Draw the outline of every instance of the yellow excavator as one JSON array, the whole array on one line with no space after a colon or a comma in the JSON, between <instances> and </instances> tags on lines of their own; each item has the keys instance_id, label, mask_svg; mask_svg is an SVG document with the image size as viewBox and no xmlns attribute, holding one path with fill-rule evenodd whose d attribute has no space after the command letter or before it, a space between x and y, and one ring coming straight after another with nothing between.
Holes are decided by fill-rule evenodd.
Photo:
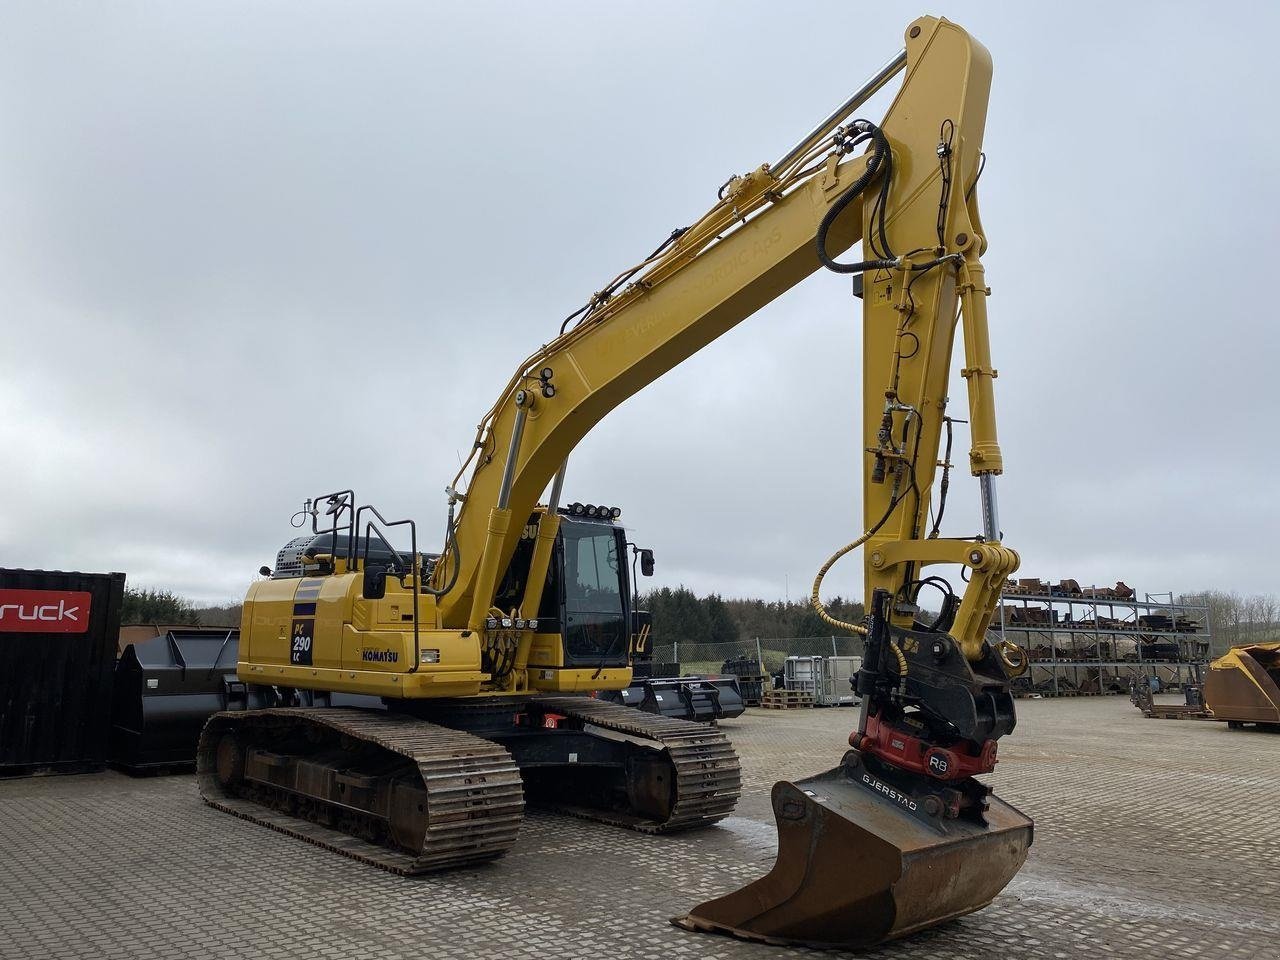
<instances>
[{"instance_id":1,"label":"yellow excavator","mask_svg":"<svg viewBox=\"0 0 1280 960\"><path fill-rule=\"evenodd\" d=\"M1002 544L994 480L1003 470L996 429L977 188L991 75L990 54L961 27L926 16L908 26L904 49L781 159L727 180L710 210L605 285L518 367L480 423L469 459L447 490L448 520L440 553L420 553L415 522L388 520L348 490L311 498L297 520L308 527L250 589L244 607L233 709L212 716L199 740L198 777L203 797L215 807L387 869L410 875L502 856L516 838L526 801L647 833L706 827L731 813L740 791L739 759L721 730L645 713L589 696L629 685L634 648L647 631L631 600L626 537L615 506L561 502L568 456L606 412L823 267L852 277L864 320L864 533L827 562L814 585L813 604L830 565L859 546L865 550L867 622L834 625L866 635L858 725L838 766L813 778L773 787L780 851L770 874L675 920L684 927L773 942L860 947L907 934L986 906L1019 870L1032 840L1032 822L975 779L995 766L997 741L1015 727L1009 679L1025 666L1015 648L984 639L1003 582L1018 566L1018 554ZM972 473L979 481L983 529L969 536L940 536L950 470L949 369L957 327L962 330ZM881 123L855 118L858 108L900 73L903 81ZM838 260L860 239L862 259Z\"/></svg>"}]
</instances>

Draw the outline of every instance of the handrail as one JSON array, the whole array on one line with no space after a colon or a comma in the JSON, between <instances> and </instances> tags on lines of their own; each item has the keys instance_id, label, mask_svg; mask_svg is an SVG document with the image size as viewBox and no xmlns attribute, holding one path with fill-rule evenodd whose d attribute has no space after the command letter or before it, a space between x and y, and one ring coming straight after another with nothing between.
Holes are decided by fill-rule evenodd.
<instances>
[{"instance_id":1,"label":"handrail","mask_svg":"<svg viewBox=\"0 0 1280 960\"><path fill-rule=\"evenodd\" d=\"M343 528L340 524L340 519L344 511L350 516L346 526L348 541L346 561L349 567L354 559L356 524L354 508L356 498L353 489L348 489L320 495L307 501L304 511L310 514L312 531L315 535L331 534L330 556L336 555L337 549L337 535ZM323 530L319 529L319 515L317 507L322 502L336 503L336 508L325 513L333 518L333 526Z\"/></svg>"},{"instance_id":2,"label":"handrail","mask_svg":"<svg viewBox=\"0 0 1280 960\"><path fill-rule=\"evenodd\" d=\"M409 673L417 672L421 661L419 615L419 597L422 587L421 555L418 549L415 520L409 519L389 521L373 505L365 504L355 509L352 521L353 529L358 532L362 514L367 510L387 528L407 525L410 529L412 560L410 571L413 578L412 605L414 644L413 663ZM377 524L370 520L366 522L361 561L367 569L369 546L371 535L375 535L400 564L401 570L406 566L403 557L390 543ZM399 578L401 586L405 586L405 575L401 574ZM355 570L349 563L349 570ZM354 550L354 537L351 550Z\"/></svg>"}]
</instances>

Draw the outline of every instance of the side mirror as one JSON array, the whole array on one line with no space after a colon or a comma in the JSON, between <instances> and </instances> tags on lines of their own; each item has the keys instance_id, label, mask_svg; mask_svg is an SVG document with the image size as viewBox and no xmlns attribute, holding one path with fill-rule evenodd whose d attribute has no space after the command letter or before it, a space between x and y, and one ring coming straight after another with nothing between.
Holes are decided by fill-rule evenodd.
<instances>
[{"instance_id":1,"label":"side mirror","mask_svg":"<svg viewBox=\"0 0 1280 960\"><path fill-rule=\"evenodd\" d=\"M387 568L383 565L370 563L365 566L363 577L362 594L366 600L379 600L385 597L386 589Z\"/></svg>"},{"instance_id":2,"label":"side mirror","mask_svg":"<svg viewBox=\"0 0 1280 960\"><path fill-rule=\"evenodd\" d=\"M653 551L650 549L642 549L640 552L640 564L642 576L649 577L654 575L655 564Z\"/></svg>"},{"instance_id":3,"label":"side mirror","mask_svg":"<svg viewBox=\"0 0 1280 960\"><path fill-rule=\"evenodd\" d=\"M272 574L272 570L267 566L263 564L258 571L261 576L266 577L270 577Z\"/></svg>"}]
</instances>

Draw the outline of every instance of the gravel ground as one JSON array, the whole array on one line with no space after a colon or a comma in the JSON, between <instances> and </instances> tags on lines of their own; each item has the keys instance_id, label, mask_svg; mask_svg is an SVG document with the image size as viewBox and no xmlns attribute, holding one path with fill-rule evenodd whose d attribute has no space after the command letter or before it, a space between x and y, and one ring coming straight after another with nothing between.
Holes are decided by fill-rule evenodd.
<instances>
[{"instance_id":1,"label":"gravel ground","mask_svg":"<svg viewBox=\"0 0 1280 960\"><path fill-rule=\"evenodd\" d=\"M744 794L734 817L700 834L653 838L532 810L515 848L495 865L421 878L397 878L203 806L190 775L134 778L119 773L0 781L0 958L116 957L571 958L753 958L841 955L756 945L678 930L666 918L763 874L773 861L774 831L767 793L775 779L800 778L835 765L856 715L847 709L759 711L722 724L744 760ZM1001 744L1002 761L992 779L998 794L1035 818L1038 832L1027 865L997 901L979 913L861 956L931 958L1280 958L1280 835L1274 819L1280 788L1280 735L1205 722L1144 720L1124 697L1019 701L1020 728Z\"/></svg>"}]
</instances>

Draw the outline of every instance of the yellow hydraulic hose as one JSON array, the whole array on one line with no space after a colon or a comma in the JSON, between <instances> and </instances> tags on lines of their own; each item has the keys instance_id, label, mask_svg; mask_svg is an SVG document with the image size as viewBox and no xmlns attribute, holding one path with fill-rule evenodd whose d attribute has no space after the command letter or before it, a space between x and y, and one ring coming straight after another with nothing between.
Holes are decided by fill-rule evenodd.
<instances>
[{"instance_id":1,"label":"yellow hydraulic hose","mask_svg":"<svg viewBox=\"0 0 1280 960\"><path fill-rule=\"evenodd\" d=\"M899 675L898 690L901 695L906 695L906 682L909 670L908 663L904 652L897 642L891 641L888 645L895 655L897 662Z\"/></svg>"},{"instance_id":2,"label":"yellow hydraulic hose","mask_svg":"<svg viewBox=\"0 0 1280 960\"><path fill-rule=\"evenodd\" d=\"M865 626L843 622L830 615L821 602L819 594L822 582L829 569L840 559L866 542L871 537L871 531L864 534L856 540L844 546L834 553L819 570L814 582L810 599L812 606L822 620L835 628L848 631L865 636L869 632Z\"/></svg>"}]
</instances>

